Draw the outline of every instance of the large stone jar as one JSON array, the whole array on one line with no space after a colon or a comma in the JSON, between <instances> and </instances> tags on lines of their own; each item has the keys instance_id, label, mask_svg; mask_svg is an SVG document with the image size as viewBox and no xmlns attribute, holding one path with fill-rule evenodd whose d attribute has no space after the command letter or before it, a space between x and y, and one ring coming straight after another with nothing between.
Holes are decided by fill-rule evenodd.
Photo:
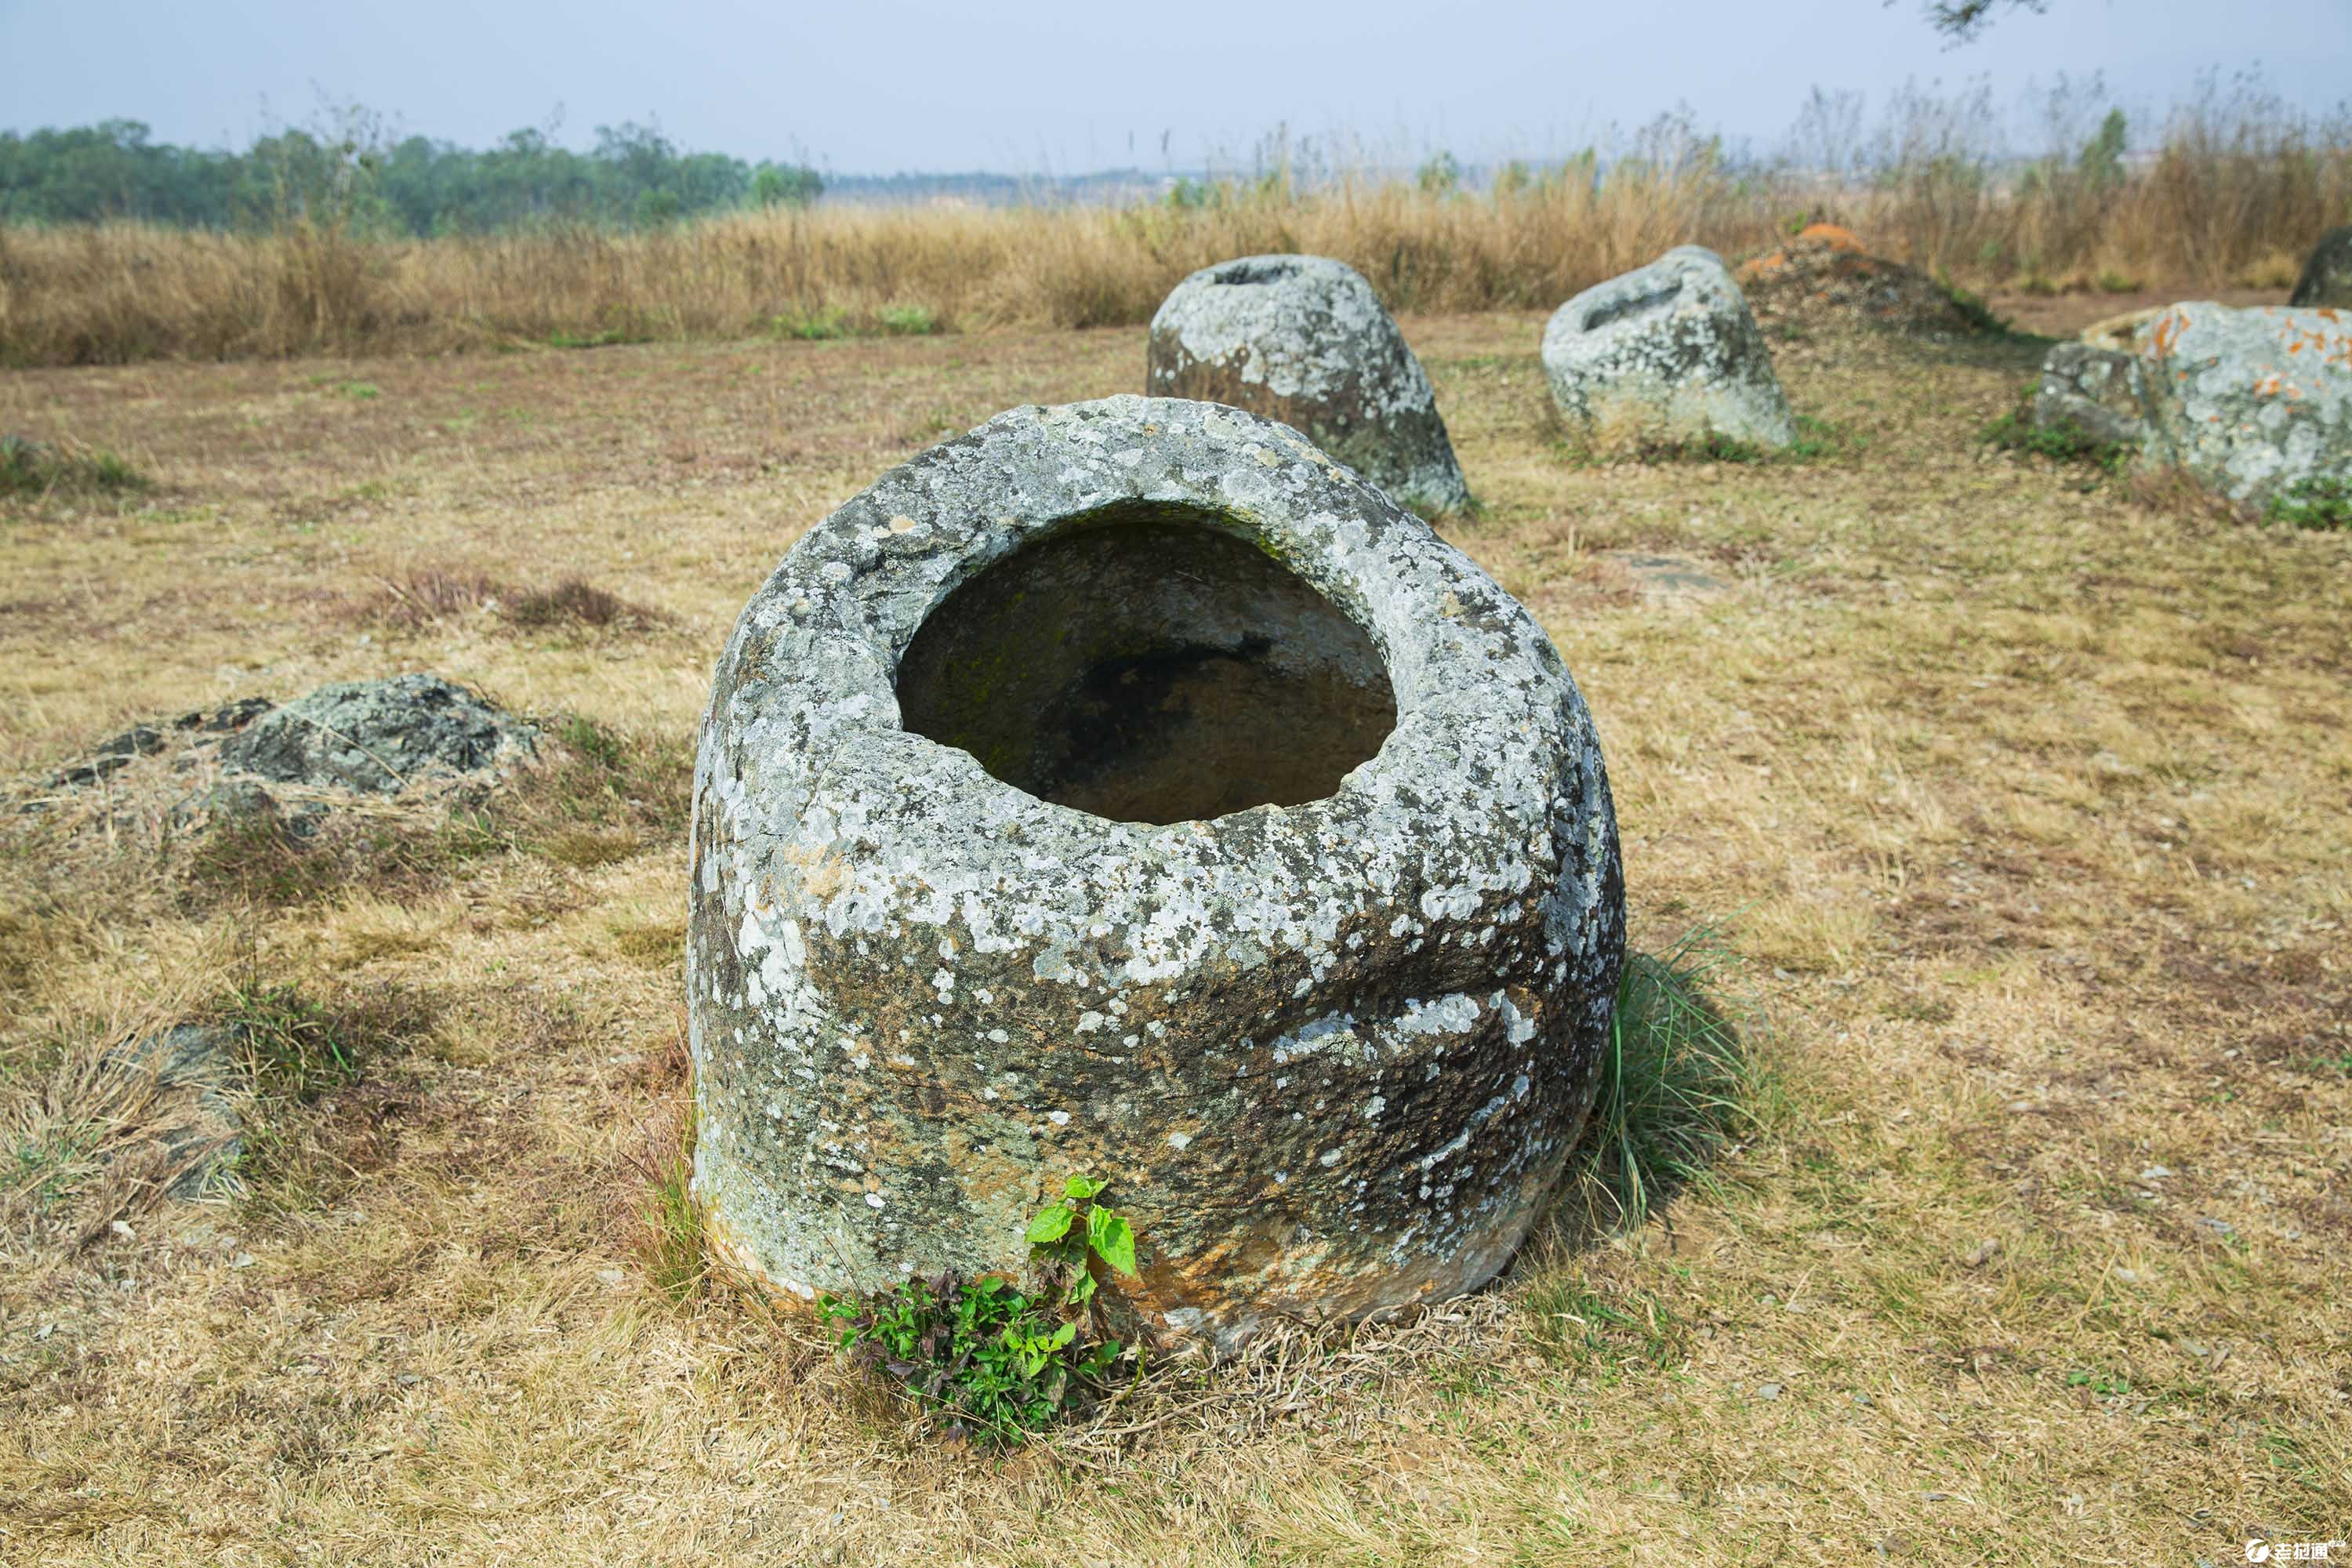
<instances>
[{"instance_id":1,"label":"large stone jar","mask_svg":"<svg viewBox=\"0 0 2352 1568\"><path fill-rule=\"evenodd\" d=\"M1428 515L1463 511L1474 505L1426 374L1369 281L1353 268L1329 257L1264 254L1222 262L1187 276L1167 297L1150 325L1145 390L1151 395L1218 402L1289 424L1410 507Z\"/></svg>"},{"instance_id":2,"label":"large stone jar","mask_svg":"<svg viewBox=\"0 0 2352 1568\"><path fill-rule=\"evenodd\" d=\"M1480 569L1376 489L1286 426L1213 404L1132 397L1011 412L893 470L805 534L745 609L719 667L696 769L688 975L699 1126L695 1184L719 1257L784 1293L867 1292L938 1270L1019 1272L1025 1220L1075 1171L1104 1177L1140 1237L1141 1279L1118 1281L1123 1305L1156 1337L1237 1344L1275 1316L1358 1318L1472 1289L1500 1269L1541 1213L1588 1114L1622 952L1622 893L1615 826L1598 739L1578 690L1540 626Z\"/></svg>"}]
</instances>

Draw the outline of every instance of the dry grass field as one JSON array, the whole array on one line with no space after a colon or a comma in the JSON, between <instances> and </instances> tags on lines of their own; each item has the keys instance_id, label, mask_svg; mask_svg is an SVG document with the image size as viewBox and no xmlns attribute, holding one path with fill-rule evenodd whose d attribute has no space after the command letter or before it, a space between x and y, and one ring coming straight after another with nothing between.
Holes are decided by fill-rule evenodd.
<instances>
[{"instance_id":1,"label":"dry grass field","mask_svg":"<svg viewBox=\"0 0 2352 1568\"><path fill-rule=\"evenodd\" d=\"M1767 1071L1740 1144L1632 1235L1548 1238L1490 1289L1402 1325L1295 1337L1239 1365L1164 1367L1123 1405L1005 1458L940 1447L832 1359L814 1332L709 1284L674 1299L644 1219L678 1118L684 767L714 658L738 608L800 530L890 464L1006 406L1136 389L1144 346L1136 329L818 342L698 342L461 357L16 371L0 382L0 428L121 452L153 487L0 500L0 1560L12 1563L673 1563L1371 1564L2225 1563L2247 1539L2352 1535L2352 536L2243 526L1976 438L2031 374L2033 344L1817 338L1777 350L1793 400L1832 435L1804 461L1578 468L1549 432L1533 313L1408 317L1485 513L1447 531L1544 620L1592 703L1622 813L1634 946L1720 923L1740 960L1709 977ZM73 793L48 775L135 720L423 668L571 725L571 758L486 829L413 825L314 871L207 850L170 831L157 759ZM244 1198L162 1202L124 1173L142 1100L105 1052L135 1030L229 1008L279 1020L250 1086Z\"/></svg>"}]
</instances>

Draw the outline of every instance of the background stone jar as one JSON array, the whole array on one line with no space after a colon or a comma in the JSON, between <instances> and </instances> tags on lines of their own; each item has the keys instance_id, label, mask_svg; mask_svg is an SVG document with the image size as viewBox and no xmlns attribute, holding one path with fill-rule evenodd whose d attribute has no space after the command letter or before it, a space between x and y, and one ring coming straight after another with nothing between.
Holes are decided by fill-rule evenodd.
<instances>
[{"instance_id":1,"label":"background stone jar","mask_svg":"<svg viewBox=\"0 0 2352 1568\"><path fill-rule=\"evenodd\" d=\"M1172 289L1150 323L1146 393L1226 404L1286 423L1424 515L1463 511L1474 504L1426 374L1368 279L1338 259L1307 255L1264 255L1232 259L1192 273Z\"/></svg>"},{"instance_id":2,"label":"background stone jar","mask_svg":"<svg viewBox=\"0 0 2352 1568\"><path fill-rule=\"evenodd\" d=\"M688 974L699 1119L695 1184L720 1257L787 1293L868 1292L937 1269L1019 1272L1025 1221L1071 1171L1103 1176L1140 1237L1141 1279L1118 1287L1153 1333L1237 1344L1270 1315L1359 1317L1475 1287L1508 1260L1550 1195L1590 1106L1622 952L1622 882L1612 802L1590 715L1546 635L1487 575L1384 495L1286 426L1208 403L1121 397L1007 414L893 470L805 534L745 609L719 667L697 765Z\"/></svg>"}]
</instances>

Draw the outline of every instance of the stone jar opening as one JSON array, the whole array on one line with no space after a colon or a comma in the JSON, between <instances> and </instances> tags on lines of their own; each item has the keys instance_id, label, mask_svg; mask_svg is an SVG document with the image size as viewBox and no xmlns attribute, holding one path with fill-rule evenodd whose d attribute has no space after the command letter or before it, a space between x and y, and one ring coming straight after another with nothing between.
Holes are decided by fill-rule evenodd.
<instances>
[{"instance_id":1,"label":"stone jar opening","mask_svg":"<svg viewBox=\"0 0 2352 1568\"><path fill-rule=\"evenodd\" d=\"M1286 281L1297 276L1300 269L1297 262L1281 258L1253 258L1228 265L1214 271L1214 281L1224 286L1265 285Z\"/></svg>"},{"instance_id":2,"label":"stone jar opening","mask_svg":"<svg viewBox=\"0 0 2352 1568\"><path fill-rule=\"evenodd\" d=\"M905 729L971 753L992 776L1045 800L1113 820L1160 824L1211 818L1260 805L1289 806L1333 795L1347 773L1376 754L1396 723L1395 694L1383 658L1364 631L1263 547L1246 523L1202 507L1131 501L1072 519L960 585L923 621L901 658L895 686Z\"/></svg>"}]
</instances>

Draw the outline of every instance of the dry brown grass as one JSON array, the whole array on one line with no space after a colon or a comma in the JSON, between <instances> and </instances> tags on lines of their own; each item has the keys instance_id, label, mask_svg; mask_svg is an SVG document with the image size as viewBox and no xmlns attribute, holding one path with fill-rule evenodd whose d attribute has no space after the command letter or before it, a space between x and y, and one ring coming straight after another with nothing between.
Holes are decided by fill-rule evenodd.
<instances>
[{"instance_id":1,"label":"dry brown grass","mask_svg":"<svg viewBox=\"0 0 2352 1568\"><path fill-rule=\"evenodd\" d=\"M259 1201L152 1206L75 1252L65 1230L108 1195L68 1189L11 1216L0 1268L0 1558L13 1562L1397 1563L2229 1561L2247 1536L2340 1538L2352 1516L2352 1305L2336 1287L2352 1237L2352 890L2343 828L2352 795L2352 538L2240 526L1975 442L2032 371L2032 347L1818 339L1779 351L1794 401L1843 437L1811 464L1577 467L1549 435L1534 313L1407 320L1488 512L1455 537L1545 620L1593 704L1622 811L1636 946L1655 952L1696 921L1728 919L1765 1009L1779 1108L1765 1129L1626 1237L1546 1240L1495 1289L1401 1326L1275 1341L1238 1367L1175 1367L1096 1424L1000 1461L938 1449L828 1356L810 1329L707 1289L675 1305L646 1242L647 1128L674 1127L681 835L592 795L532 806L611 840L586 855L538 830L390 889L357 880L287 908L176 899L140 823L92 809L70 851L44 816L0 822L0 1094L23 1106L127 1019L173 1016L254 977L336 1004L397 993L423 1009L345 1085L283 1111L291 1162ZM1131 390L1141 374L1137 333L1004 331L983 340L640 346L589 355L23 372L0 383L0 427L106 444L157 477L152 496L0 500L0 764L33 781L135 718L418 667L685 749L731 617L800 528L894 460L1010 405ZM423 566L537 582L575 574L676 618L659 637L517 637L467 614L359 627L350 600ZM1629 588L1627 560L1674 556L1717 586L1672 597ZM67 1093L100 1126L114 1101Z\"/></svg>"},{"instance_id":2,"label":"dry brown grass","mask_svg":"<svg viewBox=\"0 0 2352 1568\"><path fill-rule=\"evenodd\" d=\"M1704 243L1734 258L1760 249L1810 218L1834 217L1879 250L1983 291L2021 280L2039 289L2286 288L2317 235L2352 206L2352 149L2346 132L2210 105L2177 116L2158 163L2115 187L2063 179L2032 187L1920 153L1842 187L1770 171L1730 171L1694 149L1594 177L1585 165L1490 196L1433 194L1396 182L1351 180L1313 195L1276 181L1198 209L782 209L636 235L579 228L487 237L366 242L332 225L300 224L264 236L188 233L123 224L43 232L0 228L0 358L17 365L454 350L892 331L909 320L952 329L1139 324L1187 272L1239 254L1301 250L1340 258L1365 273L1394 310L1544 309L1684 242Z\"/></svg>"}]
</instances>

